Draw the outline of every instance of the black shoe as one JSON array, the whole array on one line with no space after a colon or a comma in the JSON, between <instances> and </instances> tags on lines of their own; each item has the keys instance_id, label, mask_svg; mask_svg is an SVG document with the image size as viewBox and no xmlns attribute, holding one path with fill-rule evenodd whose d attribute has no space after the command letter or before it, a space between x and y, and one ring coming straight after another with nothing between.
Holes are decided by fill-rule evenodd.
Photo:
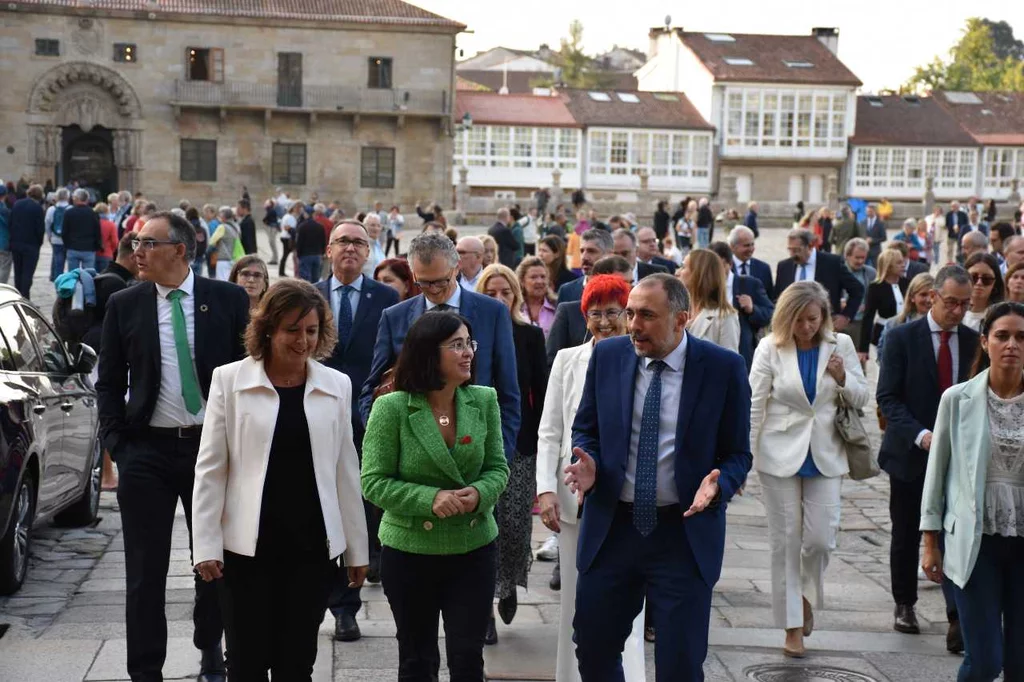
<instances>
[{"instance_id":1,"label":"black shoe","mask_svg":"<svg viewBox=\"0 0 1024 682\"><path fill-rule=\"evenodd\" d=\"M960 624L958 620L950 620L946 638L946 647L948 652L955 654L962 654L964 651L964 644Z\"/></svg>"},{"instance_id":2,"label":"black shoe","mask_svg":"<svg viewBox=\"0 0 1024 682\"><path fill-rule=\"evenodd\" d=\"M895 608L894 630L902 633L911 634L920 634L920 630L913 605L897 605Z\"/></svg>"},{"instance_id":3,"label":"black shoe","mask_svg":"<svg viewBox=\"0 0 1024 682\"><path fill-rule=\"evenodd\" d=\"M496 630L496 623L493 615L489 620L484 640L485 645L494 645L498 643L498 636Z\"/></svg>"},{"instance_id":4,"label":"black shoe","mask_svg":"<svg viewBox=\"0 0 1024 682\"><path fill-rule=\"evenodd\" d=\"M560 562L556 562L549 584L550 589L554 591L560 591L561 586L560 569Z\"/></svg>"},{"instance_id":5,"label":"black shoe","mask_svg":"<svg viewBox=\"0 0 1024 682\"><path fill-rule=\"evenodd\" d=\"M225 682L226 678L226 669L222 647L218 644L217 646L207 649L201 651L201 658L200 673L197 677L197 682Z\"/></svg>"},{"instance_id":6,"label":"black shoe","mask_svg":"<svg viewBox=\"0 0 1024 682\"><path fill-rule=\"evenodd\" d=\"M503 622L507 625L511 623L515 616L517 609L517 596L514 591L510 596L499 599L497 610Z\"/></svg>"},{"instance_id":7,"label":"black shoe","mask_svg":"<svg viewBox=\"0 0 1024 682\"><path fill-rule=\"evenodd\" d=\"M346 613L342 613L336 619L334 639L341 642L352 642L361 639L361 632L354 615Z\"/></svg>"},{"instance_id":8,"label":"black shoe","mask_svg":"<svg viewBox=\"0 0 1024 682\"><path fill-rule=\"evenodd\" d=\"M646 642L655 642L655 628L652 626L646 626L644 629L644 638Z\"/></svg>"},{"instance_id":9,"label":"black shoe","mask_svg":"<svg viewBox=\"0 0 1024 682\"><path fill-rule=\"evenodd\" d=\"M379 562L370 561L366 577L366 582L373 584L380 583L380 577Z\"/></svg>"}]
</instances>

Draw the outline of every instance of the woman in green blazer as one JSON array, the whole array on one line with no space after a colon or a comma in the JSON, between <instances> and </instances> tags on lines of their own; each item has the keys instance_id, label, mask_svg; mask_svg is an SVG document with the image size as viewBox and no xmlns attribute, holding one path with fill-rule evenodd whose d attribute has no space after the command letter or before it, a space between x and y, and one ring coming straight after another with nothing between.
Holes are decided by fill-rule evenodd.
<instances>
[{"instance_id":1,"label":"woman in green blazer","mask_svg":"<svg viewBox=\"0 0 1024 682\"><path fill-rule=\"evenodd\" d=\"M1024 589L1019 566L1024 554L1024 304L1007 302L991 306L981 324L981 342L972 380L949 388L940 400L925 478L920 529L924 532L925 548L921 566L932 581L941 583L943 572L952 582L965 648L957 682L992 682L1003 672L1005 681L1024 680ZM944 556L940 549L939 532L944 535Z\"/></svg>"},{"instance_id":2,"label":"woman in green blazer","mask_svg":"<svg viewBox=\"0 0 1024 682\"><path fill-rule=\"evenodd\" d=\"M380 526L382 584L396 621L399 646L399 680L437 680L440 664L437 627L439 614L444 618L448 666L452 682L478 682L483 679L483 645L490 614L497 564L495 505L507 482L509 471L504 454L497 394L493 388L473 385L475 344L468 321L452 312L430 312L420 317L409 329L394 371L394 392L378 397L372 408L363 445L362 484L364 497L384 511Z\"/></svg>"}]
</instances>

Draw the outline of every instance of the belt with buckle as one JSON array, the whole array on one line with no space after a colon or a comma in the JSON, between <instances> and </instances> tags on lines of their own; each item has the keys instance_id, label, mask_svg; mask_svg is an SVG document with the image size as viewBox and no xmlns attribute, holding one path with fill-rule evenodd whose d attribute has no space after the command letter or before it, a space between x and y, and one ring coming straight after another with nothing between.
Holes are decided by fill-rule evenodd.
<instances>
[{"instance_id":1,"label":"belt with buckle","mask_svg":"<svg viewBox=\"0 0 1024 682\"><path fill-rule=\"evenodd\" d=\"M148 433L152 435L166 438L183 439L200 439L202 431L202 425L192 425L194 426L176 427L148 427Z\"/></svg>"}]
</instances>

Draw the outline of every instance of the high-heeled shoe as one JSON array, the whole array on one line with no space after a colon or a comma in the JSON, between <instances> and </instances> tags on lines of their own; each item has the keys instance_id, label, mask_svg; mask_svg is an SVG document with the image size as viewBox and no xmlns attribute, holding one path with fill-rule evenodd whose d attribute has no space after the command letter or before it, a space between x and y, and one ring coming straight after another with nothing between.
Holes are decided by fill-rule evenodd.
<instances>
[{"instance_id":1,"label":"high-heeled shoe","mask_svg":"<svg viewBox=\"0 0 1024 682\"><path fill-rule=\"evenodd\" d=\"M803 600L803 610L804 620L802 632L804 637L809 637L813 631L814 622L813 611L810 603L805 597Z\"/></svg>"},{"instance_id":2,"label":"high-heeled shoe","mask_svg":"<svg viewBox=\"0 0 1024 682\"><path fill-rule=\"evenodd\" d=\"M785 657L792 658L804 658L806 654L806 650L803 644L802 637L802 628L786 629L786 640L782 652ZM794 637L794 643L790 642L790 635L799 635L799 637Z\"/></svg>"},{"instance_id":3,"label":"high-heeled shoe","mask_svg":"<svg viewBox=\"0 0 1024 682\"><path fill-rule=\"evenodd\" d=\"M498 613L502 620L506 625L511 624L517 611L517 596L514 591L511 595L501 598L498 603L497 608Z\"/></svg>"}]
</instances>

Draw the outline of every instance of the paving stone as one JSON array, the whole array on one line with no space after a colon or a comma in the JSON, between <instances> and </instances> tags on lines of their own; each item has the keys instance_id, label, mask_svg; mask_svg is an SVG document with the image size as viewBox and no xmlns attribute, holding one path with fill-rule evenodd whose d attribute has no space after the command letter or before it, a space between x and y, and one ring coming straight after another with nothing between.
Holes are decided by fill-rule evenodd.
<instances>
[{"instance_id":1,"label":"paving stone","mask_svg":"<svg viewBox=\"0 0 1024 682\"><path fill-rule=\"evenodd\" d=\"M37 640L20 640L6 636L0 642L0 680L15 682L50 682L79 681L85 676L102 644L98 639L67 641Z\"/></svg>"},{"instance_id":2,"label":"paving stone","mask_svg":"<svg viewBox=\"0 0 1024 682\"><path fill-rule=\"evenodd\" d=\"M126 661L126 639L111 639L105 641L88 673L85 677L86 682L97 681L127 680ZM195 648L190 637L169 637L167 644L167 656L163 669L164 676L169 679L184 678L195 679L199 672L199 653Z\"/></svg>"},{"instance_id":3,"label":"paving stone","mask_svg":"<svg viewBox=\"0 0 1024 682\"><path fill-rule=\"evenodd\" d=\"M928 656L912 654L900 654L868 652L864 656L874 667L891 680L897 681L922 680L954 680L962 661L962 657L949 655L943 656Z\"/></svg>"}]
</instances>

